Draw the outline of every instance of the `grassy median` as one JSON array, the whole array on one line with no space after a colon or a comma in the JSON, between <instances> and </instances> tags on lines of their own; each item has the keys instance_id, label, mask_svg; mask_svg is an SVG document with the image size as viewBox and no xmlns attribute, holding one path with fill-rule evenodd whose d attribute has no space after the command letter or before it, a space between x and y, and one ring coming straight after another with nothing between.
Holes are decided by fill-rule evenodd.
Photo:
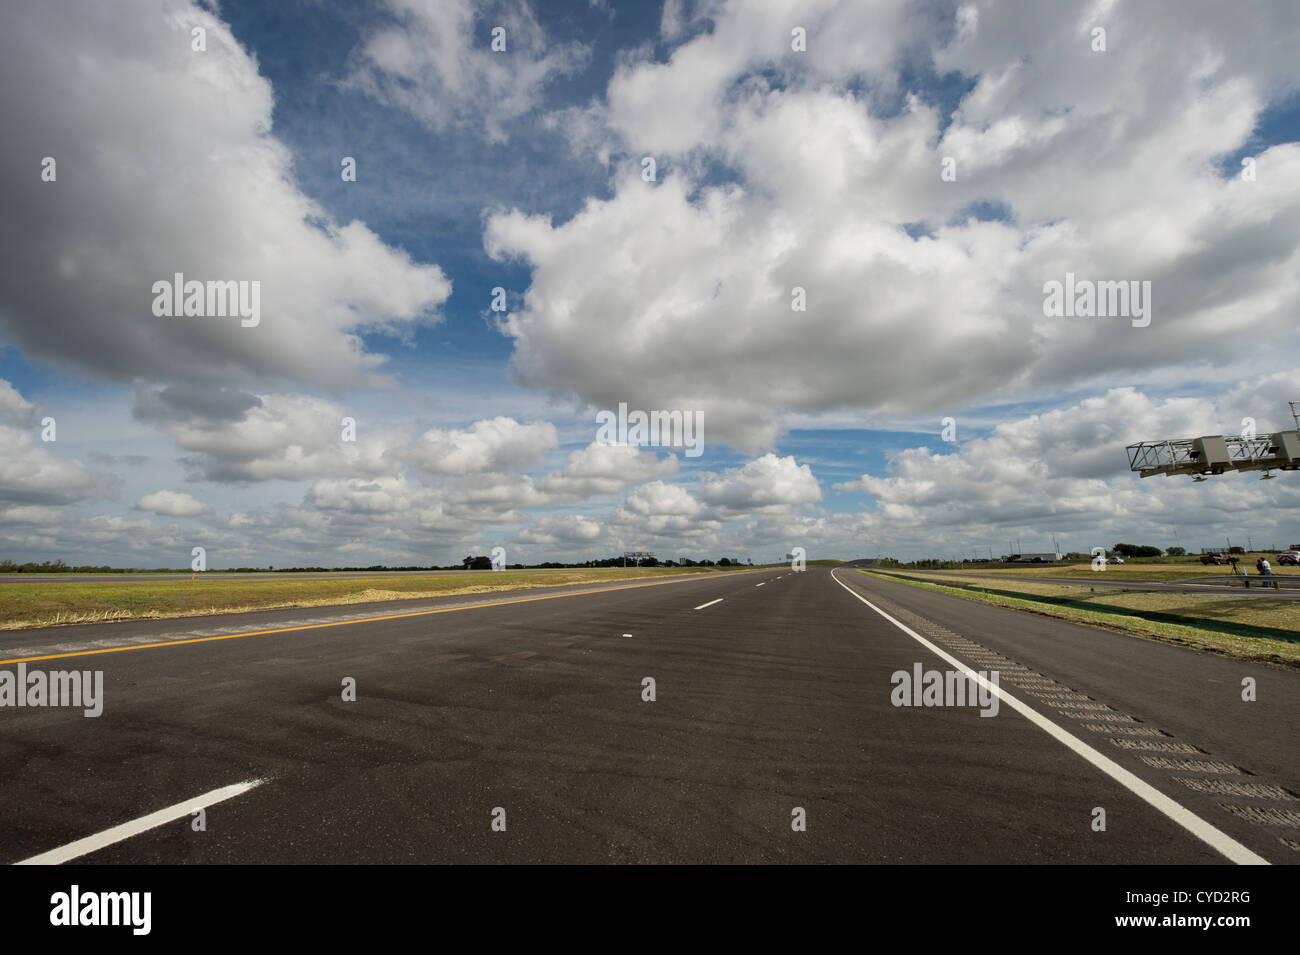
<instances>
[{"instance_id":1,"label":"grassy median","mask_svg":"<svg viewBox=\"0 0 1300 955\"><path fill-rule=\"evenodd\" d=\"M877 577L982 602L1057 617L1241 659L1300 668L1300 601L1217 594L1192 594L1164 591L1142 591L1140 579L1134 579L1134 591L1079 585L989 578L986 574L927 572L922 577L901 571L862 571Z\"/></svg>"},{"instance_id":2,"label":"grassy median","mask_svg":"<svg viewBox=\"0 0 1300 955\"><path fill-rule=\"evenodd\" d=\"M1107 578L1126 580L1174 581L1216 576L1230 576L1233 572L1229 565L1204 565L1197 560L1189 562L1129 562L1122 565L1108 565L1104 571L1094 571L1089 562L1064 565L1022 565L962 568L953 570L925 571L920 573L956 573L973 576L1062 577L1085 579L1104 573ZM1300 566L1279 565L1274 557L1269 555L1273 575L1300 577ZM1238 562L1238 568L1248 570L1253 582L1256 575L1255 560L1259 555L1255 554Z\"/></svg>"},{"instance_id":3,"label":"grassy median","mask_svg":"<svg viewBox=\"0 0 1300 955\"><path fill-rule=\"evenodd\" d=\"M329 606L660 577L697 573L726 572L711 568L602 568L544 572L508 571L497 573L414 577L409 575L371 576L360 578L301 578L241 580L191 579L188 575L165 581L135 581L119 579L108 581L0 585L0 630L136 619L195 616L283 608Z\"/></svg>"}]
</instances>

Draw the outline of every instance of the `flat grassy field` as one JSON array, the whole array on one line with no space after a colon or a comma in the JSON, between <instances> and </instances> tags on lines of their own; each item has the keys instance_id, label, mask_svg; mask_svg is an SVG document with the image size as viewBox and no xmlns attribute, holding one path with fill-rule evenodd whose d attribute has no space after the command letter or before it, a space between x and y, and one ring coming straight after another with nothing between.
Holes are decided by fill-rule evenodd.
<instances>
[{"instance_id":1,"label":"flat grassy field","mask_svg":"<svg viewBox=\"0 0 1300 955\"><path fill-rule=\"evenodd\" d=\"M184 575L168 581L135 581L120 577L105 581L0 585L0 629L8 630L64 624L207 615L268 609L340 605L591 583L703 573L724 573L732 571L713 568L601 568L546 572L506 571L491 575L416 577L398 575L333 579L323 578L216 580Z\"/></svg>"},{"instance_id":2,"label":"flat grassy field","mask_svg":"<svg viewBox=\"0 0 1300 955\"><path fill-rule=\"evenodd\" d=\"M932 571L914 575L907 571L873 570L875 576L987 603L1078 621L1114 630L1243 659L1300 668L1300 601L1217 594L1189 594L1160 591L1119 591L1071 584L990 579L987 574Z\"/></svg>"},{"instance_id":3,"label":"flat grassy field","mask_svg":"<svg viewBox=\"0 0 1300 955\"><path fill-rule=\"evenodd\" d=\"M1022 565L1001 567L974 567L957 570L916 571L923 574L938 573L956 573L974 575L1011 575L1029 577L1076 577L1085 578L1103 574L1108 577L1137 580L1168 581L1210 576L1230 576L1232 571L1229 565L1204 565L1197 561L1178 563L1161 562L1108 565L1104 571L1093 571L1090 562L1053 566ZM1300 566L1280 566L1271 554L1269 558L1273 574L1280 576L1300 576ZM1239 560L1238 569L1246 569L1251 577L1255 578L1255 562L1259 555L1252 555L1247 559ZM900 571L911 573L909 569L904 568Z\"/></svg>"}]
</instances>

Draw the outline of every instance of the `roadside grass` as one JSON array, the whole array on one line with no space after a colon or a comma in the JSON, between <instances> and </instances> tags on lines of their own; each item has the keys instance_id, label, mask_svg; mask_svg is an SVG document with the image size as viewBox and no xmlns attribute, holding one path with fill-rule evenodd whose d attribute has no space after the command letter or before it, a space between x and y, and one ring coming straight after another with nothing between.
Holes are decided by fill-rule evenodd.
<instances>
[{"instance_id":1,"label":"roadside grass","mask_svg":"<svg viewBox=\"0 0 1300 955\"><path fill-rule=\"evenodd\" d=\"M224 614L273 609L344 605L592 583L728 571L711 568L602 568L567 572L501 572L493 575L417 577L395 575L345 579L219 580L180 578L176 580L11 584L0 585L0 631L57 625Z\"/></svg>"},{"instance_id":2,"label":"roadside grass","mask_svg":"<svg viewBox=\"0 0 1300 955\"><path fill-rule=\"evenodd\" d=\"M922 589L929 589L981 602L1075 621L1155 640L1222 654L1233 658L1300 668L1300 602L1247 597L1143 591L1092 590L1080 585L997 580L974 574L927 573L923 579L891 571L871 570L862 572Z\"/></svg>"},{"instance_id":3,"label":"roadside grass","mask_svg":"<svg viewBox=\"0 0 1300 955\"><path fill-rule=\"evenodd\" d=\"M1231 576L1230 565L1202 565L1198 560L1193 563L1127 563L1123 565L1108 565L1104 571L1093 571L1089 562L1057 566L1022 565L990 568L970 568L934 570L909 570L905 572L929 575L959 574L979 576L1000 575L1091 578L1103 573L1109 578L1140 580L1168 581L1207 576ZM1279 564L1270 557L1273 575L1282 576L1300 576L1300 567ZM1249 570L1253 582L1256 555L1252 555L1249 560L1240 560L1238 566Z\"/></svg>"}]
</instances>

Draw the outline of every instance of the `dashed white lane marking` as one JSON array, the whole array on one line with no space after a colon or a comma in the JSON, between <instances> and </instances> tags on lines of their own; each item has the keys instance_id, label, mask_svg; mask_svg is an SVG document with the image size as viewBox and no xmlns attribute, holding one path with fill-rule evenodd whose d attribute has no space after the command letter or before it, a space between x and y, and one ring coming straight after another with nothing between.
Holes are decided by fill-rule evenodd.
<instances>
[{"instance_id":1,"label":"dashed white lane marking","mask_svg":"<svg viewBox=\"0 0 1300 955\"><path fill-rule=\"evenodd\" d=\"M766 582L761 582L757 584L754 586L759 587L764 586L764 583Z\"/></svg>"},{"instance_id":2,"label":"dashed white lane marking","mask_svg":"<svg viewBox=\"0 0 1300 955\"><path fill-rule=\"evenodd\" d=\"M264 783L265 779L255 779L220 788L122 824L93 835L15 863L17 865L58 865L99 850L190 814L196 811L235 797Z\"/></svg>"},{"instance_id":3,"label":"dashed white lane marking","mask_svg":"<svg viewBox=\"0 0 1300 955\"><path fill-rule=\"evenodd\" d=\"M711 606L722 601L725 598L719 598L701 605L694 608L696 610L701 610Z\"/></svg>"},{"instance_id":4,"label":"dashed white lane marking","mask_svg":"<svg viewBox=\"0 0 1300 955\"><path fill-rule=\"evenodd\" d=\"M1047 733L1234 863L1243 864L1268 865L1268 861L1056 724L961 662L863 597L839 580L832 571L832 579L857 599L941 658L996 695L1008 705Z\"/></svg>"}]
</instances>

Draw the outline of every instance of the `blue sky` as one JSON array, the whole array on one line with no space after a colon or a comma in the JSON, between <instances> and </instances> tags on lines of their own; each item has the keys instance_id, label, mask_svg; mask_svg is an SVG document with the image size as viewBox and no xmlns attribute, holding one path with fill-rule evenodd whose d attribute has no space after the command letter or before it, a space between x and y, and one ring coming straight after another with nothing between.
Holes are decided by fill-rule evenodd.
<instances>
[{"instance_id":1,"label":"blue sky","mask_svg":"<svg viewBox=\"0 0 1300 955\"><path fill-rule=\"evenodd\" d=\"M7 222L0 308L0 558L184 567L192 545L208 547L213 565L444 563L503 544L514 560L576 559L633 549L762 560L801 545L813 556L1000 554L1011 540L1083 551L1120 540L1196 546L1239 534L1284 545L1300 539L1295 482L1232 474L1203 484L1131 476L1122 449L1135 440L1293 426L1285 402L1300 398L1295 314L1300 294L1300 83L1292 60L1300 17L1288 3L1261 3L1249 19L1197 2L1178 14L1151 6L1066 4L1014 13L990 3L755 3L167 2L112 17L59 2L4 14ZM220 318L164 319L149 313L149 286L179 270L196 279L260 280L266 305L256 329ZM1156 290L1150 327L1118 317L1067 320L1043 314L1043 284L1068 272L1098 280L1151 281ZM702 415L705 452L596 445L595 414L619 405ZM356 419L358 441L340 442L341 417ZM507 312L489 311L494 287L506 289ZM339 176L342 157L356 159L356 182ZM59 161L56 181L40 178L45 156ZM491 50L493 26L505 29L506 51ZM44 418L57 421L57 440L41 440Z\"/></svg>"}]
</instances>

